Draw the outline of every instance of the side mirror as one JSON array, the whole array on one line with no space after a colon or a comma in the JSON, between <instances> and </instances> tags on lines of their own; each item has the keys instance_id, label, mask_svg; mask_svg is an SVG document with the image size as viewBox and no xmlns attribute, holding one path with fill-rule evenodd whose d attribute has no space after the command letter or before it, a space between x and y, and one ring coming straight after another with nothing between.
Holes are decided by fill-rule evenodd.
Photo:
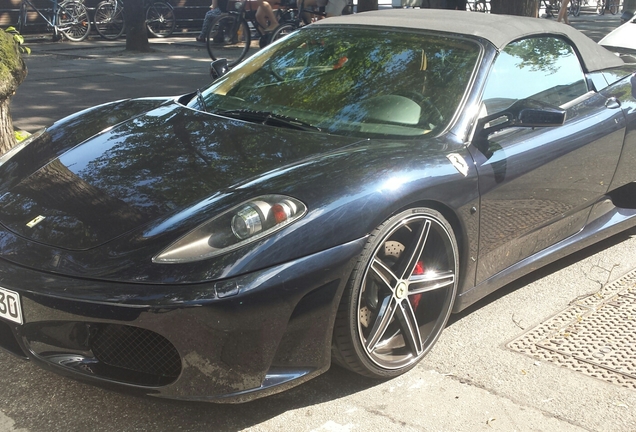
<instances>
[{"instance_id":1,"label":"side mirror","mask_svg":"<svg viewBox=\"0 0 636 432\"><path fill-rule=\"evenodd\" d=\"M512 127L551 127L560 126L564 124L566 117L566 111L562 109L543 102L530 99L526 99L518 101L503 111L479 119L477 127L477 137L484 138L497 131Z\"/></svg>"},{"instance_id":2,"label":"side mirror","mask_svg":"<svg viewBox=\"0 0 636 432\"><path fill-rule=\"evenodd\" d=\"M220 58L222 59L213 60L210 64L210 77L215 80L221 77L227 73L229 69L227 59Z\"/></svg>"}]
</instances>

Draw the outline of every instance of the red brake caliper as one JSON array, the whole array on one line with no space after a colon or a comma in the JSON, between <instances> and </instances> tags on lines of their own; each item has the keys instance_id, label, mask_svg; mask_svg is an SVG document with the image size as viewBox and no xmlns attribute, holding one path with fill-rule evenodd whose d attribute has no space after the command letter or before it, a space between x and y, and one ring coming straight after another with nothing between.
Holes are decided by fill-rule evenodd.
<instances>
[{"instance_id":1,"label":"red brake caliper","mask_svg":"<svg viewBox=\"0 0 636 432\"><path fill-rule=\"evenodd\" d=\"M423 275L425 272L425 267L423 261L418 261L413 272L413 275L417 276L418 275ZM414 311L416 310L418 306L422 296L422 294L417 294L410 297L409 297L412 307Z\"/></svg>"}]
</instances>

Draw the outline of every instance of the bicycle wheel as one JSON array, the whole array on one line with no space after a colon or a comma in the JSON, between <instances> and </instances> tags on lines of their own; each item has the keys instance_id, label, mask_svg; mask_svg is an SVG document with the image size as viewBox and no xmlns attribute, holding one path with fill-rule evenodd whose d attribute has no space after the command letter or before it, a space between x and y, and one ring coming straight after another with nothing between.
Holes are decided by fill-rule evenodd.
<instances>
[{"instance_id":1,"label":"bicycle wheel","mask_svg":"<svg viewBox=\"0 0 636 432\"><path fill-rule=\"evenodd\" d=\"M597 6L596 11L598 15L604 15L605 11L605 0L597 0Z\"/></svg>"},{"instance_id":2,"label":"bicycle wheel","mask_svg":"<svg viewBox=\"0 0 636 432\"><path fill-rule=\"evenodd\" d=\"M285 23L280 25L276 28L272 34L271 38L271 42L273 42L286 36L292 33L298 29L297 25L289 23Z\"/></svg>"},{"instance_id":3,"label":"bicycle wheel","mask_svg":"<svg viewBox=\"0 0 636 432\"><path fill-rule=\"evenodd\" d=\"M146 10L146 24L149 32L156 37L169 37L173 32L176 25L176 20L173 7L168 3L164 1L153 1Z\"/></svg>"},{"instance_id":4,"label":"bicycle wheel","mask_svg":"<svg viewBox=\"0 0 636 432\"><path fill-rule=\"evenodd\" d=\"M612 15L616 15L619 11L620 7L620 0L609 0L609 10Z\"/></svg>"},{"instance_id":5,"label":"bicycle wheel","mask_svg":"<svg viewBox=\"0 0 636 432\"><path fill-rule=\"evenodd\" d=\"M485 0L479 0L475 1L475 11L478 12L486 13L487 11L487 5Z\"/></svg>"},{"instance_id":6,"label":"bicycle wheel","mask_svg":"<svg viewBox=\"0 0 636 432\"><path fill-rule=\"evenodd\" d=\"M216 60L220 58L226 58L228 62L228 66L232 67L239 63L246 55L249 49L251 42L251 36L249 26L245 20L233 15L226 14L220 16L213 22L210 30L207 36L206 43L208 52L212 60Z\"/></svg>"},{"instance_id":7,"label":"bicycle wheel","mask_svg":"<svg viewBox=\"0 0 636 432\"><path fill-rule=\"evenodd\" d=\"M569 13L577 18L580 14L581 8L581 0L571 0L571 2L569 8Z\"/></svg>"},{"instance_id":8,"label":"bicycle wheel","mask_svg":"<svg viewBox=\"0 0 636 432\"><path fill-rule=\"evenodd\" d=\"M83 41L90 33L91 25L87 10L84 4L81 1L69 0L60 4L56 14L56 18L55 23L61 34L69 40L75 42Z\"/></svg>"},{"instance_id":9,"label":"bicycle wheel","mask_svg":"<svg viewBox=\"0 0 636 432\"><path fill-rule=\"evenodd\" d=\"M115 0L104 0L98 4L95 12L94 21L97 32L102 38L109 40L114 40L120 37L124 31L124 14L122 4Z\"/></svg>"}]
</instances>

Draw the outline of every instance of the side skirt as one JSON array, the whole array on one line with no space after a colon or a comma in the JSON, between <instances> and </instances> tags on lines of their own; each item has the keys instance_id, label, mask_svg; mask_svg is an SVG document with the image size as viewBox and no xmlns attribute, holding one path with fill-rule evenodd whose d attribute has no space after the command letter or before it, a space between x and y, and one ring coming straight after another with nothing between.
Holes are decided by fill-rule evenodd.
<instances>
[{"instance_id":1,"label":"side skirt","mask_svg":"<svg viewBox=\"0 0 636 432\"><path fill-rule=\"evenodd\" d=\"M618 208L613 206L611 210L586 225L580 232L513 265L480 283L473 288L459 295L454 304L453 313L459 312L486 296L507 284L546 265L628 229L636 225L636 209ZM606 200L596 205L600 207L606 207L612 201Z\"/></svg>"}]
</instances>

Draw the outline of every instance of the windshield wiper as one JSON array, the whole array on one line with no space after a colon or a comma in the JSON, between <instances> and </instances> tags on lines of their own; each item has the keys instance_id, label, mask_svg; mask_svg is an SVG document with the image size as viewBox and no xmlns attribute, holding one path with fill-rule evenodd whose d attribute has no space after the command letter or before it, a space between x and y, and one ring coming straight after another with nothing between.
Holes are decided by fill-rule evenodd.
<instances>
[{"instance_id":1,"label":"windshield wiper","mask_svg":"<svg viewBox=\"0 0 636 432\"><path fill-rule=\"evenodd\" d=\"M246 109L236 109L232 110L218 111L216 114L242 120L274 126L285 127L306 131L322 131L319 127L315 126L293 117L277 114L272 112Z\"/></svg>"}]
</instances>

